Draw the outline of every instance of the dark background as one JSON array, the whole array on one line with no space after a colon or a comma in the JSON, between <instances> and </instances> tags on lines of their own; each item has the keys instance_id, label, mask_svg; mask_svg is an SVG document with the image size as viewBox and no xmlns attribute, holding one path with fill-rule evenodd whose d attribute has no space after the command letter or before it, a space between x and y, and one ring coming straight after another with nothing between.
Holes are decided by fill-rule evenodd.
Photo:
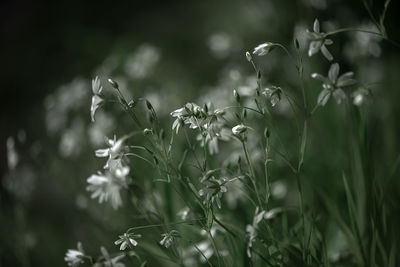
<instances>
[{"instance_id":1,"label":"dark background","mask_svg":"<svg viewBox=\"0 0 400 267\"><path fill-rule=\"evenodd\" d=\"M162 50L162 59L169 68L148 84L163 84L170 80L181 82L174 92L185 100L201 95L203 88L217 83L220 69L233 62L245 65L244 52L267 40L291 45L295 22L302 21L310 30L315 16L321 21L335 19L339 25L346 26L368 21L368 15L360 1L331 0L327 2L328 9L318 9L309 4L310 1L238 1L114 1L15 1L0 2L0 127L0 174L7 173L5 142L8 136L16 136L21 128L26 132L27 141L20 149L20 157L36 170L37 184L31 197L23 200L14 197L0 184L1 231L0 240L0 266L63 266L63 256L67 248L72 247L84 231L90 231L91 218L72 206L73 190L79 187L84 194L84 178L91 163L86 166L76 165L93 153L85 152L75 159L64 160L57 153L57 138L46 133L44 99L62 84L68 83L76 77L91 79L96 69L109 54L115 54L122 58L141 43L148 42ZM207 36L216 31L225 31L241 40L241 46L224 59L214 58L207 47ZM393 83L400 72L398 50L384 41L382 47L383 61L387 68L387 98L398 99L398 85ZM386 20L387 31L391 39L400 41L399 1L392 1ZM399 146L396 134L400 132L399 124L396 120L400 114L398 106L394 104L388 115L393 131L391 145ZM24 230L35 233L36 247L25 250L18 244L28 242L20 236ZM30 148L39 142L42 151L39 157L33 157ZM68 181L71 177L82 181L68 187ZM254 11L260 17L258 21L248 21ZM75 170L65 173L65 166L74 166ZM377 0L373 10L380 10L381 4ZM336 41L346 40L346 36L337 36ZM328 64L312 61L315 66ZM345 66L355 63L345 59ZM341 52L340 48L335 47L334 52ZM270 6L275 7L272 15ZM91 120L87 114L86 121Z\"/></svg>"}]
</instances>

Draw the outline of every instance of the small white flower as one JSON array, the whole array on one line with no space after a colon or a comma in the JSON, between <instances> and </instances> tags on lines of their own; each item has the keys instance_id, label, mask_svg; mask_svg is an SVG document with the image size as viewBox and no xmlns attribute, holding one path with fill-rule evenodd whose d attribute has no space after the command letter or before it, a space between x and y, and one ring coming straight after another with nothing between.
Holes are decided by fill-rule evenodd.
<instances>
[{"instance_id":1,"label":"small white flower","mask_svg":"<svg viewBox=\"0 0 400 267\"><path fill-rule=\"evenodd\" d=\"M263 56L269 53L274 45L273 43L267 42L262 44L261 44L254 48L253 54L255 54L259 56Z\"/></svg>"},{"instance_id":2,"label":"small white flower","mask_svg":"<svg viewBox=\"0 0 400 267\"><path fill-rule=\"evenodd\" d=\"M18 153L17 152L15 148L15 142L13 137L8 137L6 142L7 150L7 158L8 166L9 170L13 170L17 166L19 159Z\"/></svg>"},{"instance_id":3,"label":"small white flower","mask_svg":"<svg viewBox=\"0 0 400 267\"><path fill-rule=\"evenodd\" d=\"M176 230L172 230L172 231L165 233L164 232L161 236L164 238L158 243L166 248L169 248L173 242L174 242L177 237L180 237L180 235Z\"/></svg>"},{"instance_id":4,"label":"small white flower","mask_svg":"<svg viewBox=\"0 0 400 267\"><path fill-rule=\"evenodd\" d=\"M141 238L141 235L139 234L129 233L124 233L124 234L119 236L119 239L114 242L115 245L120 245L120 250L125 250L127 247L132 246L137 246L138 244L138 242L134 239Z\"/></svg>"},{"instance_id":5,"label":"small white flower","mask_svg":"<svg viewBox=\"0 0 400 267\"><path fill-rule=\"evenodd\" d=\"M262 91L263 96L264 94L270 102L272 107L274 107L281 99L282 88L275 86L271 86L266 88Z\"/></svg>"},{"instance_id":6,"label":"small white flower","mask_svg":"<svg viewBox=\"0 0 400 267\"><path fill-rule=\"evenodd\" d=\"M178 216L184 221L186 220L190 210L188 207L186 207L182 209L177 213L177 217Z\"/></svg>"},{"instance_id":7,"label":"small white flower","mask_svg":"<svg viewBox=\"0 0 400 267\"><path fill-rule=\"evenodd\" d=\"M326 45L330 45L334 42L330 39L326 39L325 33L321 32L320 31L320 27L319 20L315 19L313 27L313 32L311 32L307 30L308 35L311 40L309 47L308 54L310 57L317 53L319 50L329 61L333 61L333 57L326 47Z\"/></svg>"},{"instance_id":8,"label":"small white flower","mask_svg":"<svg viewBox=\"0 0 400 267\"><path fill-rule=\"evenodd\" d=\"M64 258L64 259L68 264L70 266L75 267L84 262L85 257L86 257L81 243L79 241L77 245L78 250L72 249L68 249Z\"/></svg>"},{"instance_id":9,"label":"small white flower","mask_svg":"<svg viewBox=\"0 0 400 267\"><path fill-rule=\"evenodd\" d=\"M120 262L119 261L126 256L123 254L117 256L113 258L111 258L107 250L103 247L100 248L103 257L104 259L104 266L107 267L125 267L125 264Z\"/></svg>"},{"instance_id":10,"label":"small white flower","mask_svg":"<svg viewBox=\"0 0 400 267\"><path fill-rule=\"evenodd\" d=\"M93 93L91 107L90 109L91 113L91 119L93 123L95 121L94 117L96 110L100 107L104 100L101 95L102 89L103 89L100 83L100 81L98 77L96 75L95 79L92 80L92 91Z\"/></svg>"},{"instance_id":11,"label":"small white flower","mask_svg":"<svg viewBox=\"0 0 400 267\"><path fill-rule=\"evenodd\" d=\"M126 181L126 177L129 173L129 167L123 166L119 163L118 165L114 166L105 175L100 172L91 176L87 179L88 184L87 191L92 192L91 198L98 198L100 203L110 200L111 204L114 209L118 209L122 205L121 192L120 194L121 189L127 187Z\"/></svg>"},{"instance_id":12,"label":"small white flower","mask_svg":"<svg viewBox=\"0 0 400 267\"><path fill-rule=\"evenodd\" d=\"M221 208L221 203L220 199L221 199L223 193L227 192L227 187L224 185L228 182L225 178L217 179L213 176L211 176L211 177L203 182L205 185L204 189L199 190L199 195L202 196L206 196L205 202L211 201L211 203L215 201L216 202L218 207Z\"/></svg>"},{"instance_id":13,"label":"small white flower","mask_svg":"<svg viewBox=\"0 0 400 267\"><path fill-rule=\"evenodd\" d=\"M104 167L105 169L110 168L110 162L113 160L122 156L122 151L125 147L123 146L124 140L124 138L117 140L115 135L114 134L114 139L110 139L106 138L106 141L109 147L104 149L99 149L95 151L96 156L99 157L109 157L105 166Z\"/></svg>"},{"instance_id":14,"label":"small white flower","mask_svg":"<svg viewBox=\"0 0 400 267\"><path fill-rule=\"evenodd\" d=\"M335 100L339 105L346 99L346 95L342 88L350 86L355 84L357 80L353 79L354 73L350 72L345 73L339 76L339 72L340 68L338 62L331 65L328 73L328 77L325 77L317 73L314 73L310 76L313 78L322 81L322 85L323 89L318 97L318 105L324 106L332 95Z\"/></svg>"}]
</instances>

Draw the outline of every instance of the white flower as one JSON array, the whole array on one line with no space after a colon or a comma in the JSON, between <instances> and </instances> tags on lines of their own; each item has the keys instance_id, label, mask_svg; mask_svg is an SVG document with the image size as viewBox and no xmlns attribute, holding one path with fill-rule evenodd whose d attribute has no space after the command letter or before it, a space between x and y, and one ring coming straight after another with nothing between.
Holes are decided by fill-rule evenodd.
<instances>
[{"instance_id":1,"label":"white flower","mask_svg":"<svg viewBox=\"0 0 400 267\"><path fill-rule=\"evenodd\" d=\"M317 79L323 82L322 87L324 88L321 92L318 97L318 104L322 106L326 104L330 97L332 95L338 104L341 104L346 97L346 95L342 88L350 86L355 84L357 80L353 79L354 73L350 72L345 73L339 76L339 72L340 68L338 62L331 65L328 73L328 77L325 77L317 73L312 73L312 78Z\"/></svg>"},{"instance_id":2,"label":"white flower","mask_svg":"<svg viewBox=\"0 0 400 267\"><path fill-rule=\"evenodd\" d=\"M184 221L185 221L189 213L190 209L188 207L184 207L184 208L179 211L178 210L177 216L178 216Z\"/></svg>"},{"instance_id":3,"label":"white flower","mask_svg":"<svg viewBox=\"0 0 400 267\"><path fill-rule=\"evenodd\" d=\"M104 149L99 149L95 151L96 156L99 157L109 157L105 166L104 167L105 169L110 168L110 162L113 160L122 156L122 151L124 147L123 145L124 139L125 138L122 138L118 140L116 140L116 136L114 134L114 139L110 139L106 138L106 142L108 143L109 147Z\"/></svg>"},{"instance_id":4,"label":"white flower","mask_svg":"<svg viewBox=\"0 0 400 267\"><path fill-rule=\"evenodd\" d=\"M275 86L271 86L266 88L262 91L263 96L264 94L270 102L272 107L274 107L281 99L282 88Z\"/></svg>"},{"instance_id":5,"label":"white flower","mask_svg":"<svg viewBox=\"0 0 400 267\"><path fill-rule=\"evenodd\" d=\"M104 266L107 267L125 267L125 264L120 262L119 261L126 256L124 254L116 256L117 257L111 258L107 250L103 247L100 248L103 257L105 261L104 262Z\"/></svg>"},{"instance_id":6,"label":"white flower","mask_svg":"<svg viewBox=\"0 0 400 267\"><path fill-rule=\"evenodd\" d=\"M9 170L13 170L17 166L19 159L19 157L16 151L15 146L15 142L13 137L8 137L6 142L7 152L7 156L8 166Z\"/></svg>"},{"instance_id":7,"label":"white flower","mask_svg":"<svg viewBox=\"0 0 400 267\"><path fill-rule=\"evenodd\" d=\"M166 248L169 248L173 242L174 242L177 237L180 237L180 235L176 230L172 230L172 231L165 233L164 232L161 236L164 238L158 243Z\"/></svg>"},{"instance_id":8,"label":"white flower","mask_svg":"<svg viewBox=\"0 0 400 267\"><path fill-rule=\"evenodd\" d=\"M84 262L85 254L83 250L82 244L79 241L77 245L78 250L72 249L68 249L64 258L64 259L68 264L70 266L75 267Z\"/></svg>"},{"instance_id":9,"label":"white flower","mask_svg":"<svg viewBox=\"0 0 400 267\"><path fill-rule=\"evenodd\" d=\"M92 192L91 198L99 198L99 203L102 203L110 199L112 207L116 209L122 206L122 201L120 193L121 189L127 187L126 181L126 177L129 173L129 167L118 164L120 166L116 166L109 171L105 174L100 173L90 176L87 180L88 184L87 191Z\"/></svg>"},{"instance_id":10,"label":"white flower","mask_svg":"<svg viewBox=\"0 0 400 267\"><path fill-rule=\"evenodd\" d=\"M237 135L246 131L247 130L247 126L246 126L242 124L238 125L237 125L232 128L232 133L235 135Z\"/></svg>"},{"instance_id":11,"label":"white flower","mask_svg":"<svg viewBox=\"0 0 400 267\"><path fill-rule=\"evenodd\" d=\"M221 204L220 197L221 199L223 193L227 192L227 189L225 185L227 182L226 178L217 179L213 176L211 176L211 177L203 182L205 185L204 189L199 190L199 195L202 196L206 196L205 202L207 201L216 202L218 207L221 208Z\"/></svg>"},{"instance_id":12,"label":"white flower","mask_svg":"<svg viewBox=\"0 0 400 267\"><path fill-rule=\"evenodd\" d=\"M124 233L124 234L119 236L119 239L114 242L115 245L120 245L120 250L125 250L127 247L132 246L137 246L138 244L138 242L134 239L141 238L141 235L139 234L129 233Z\"/></svg>"},{"instance_id":13,"label":"white flower","mask_svg":"<svg viewBox=\"0 0 400 267\"><path fill-rule=\"evenodd\" d=\"M308 54L310 57L315 54L319 51L330 61L332 61L333 57L326 47L326 45L330 45L334 42L330 39L325 39L325 33L321 32L320 31L320 27L319 20L315 19L313 27L313 32L311 32L307 30L308 35L311 40L309 47Z\"/></svg>"},{"instance_id":14,"label":"white flower","mask_svg":"<svg viewBox=\"0 0 400 267\"><path fill-rule=\"evenodd\" d=\"M249 223L246 227L246 231L248 235L249 240L248 241L247 250L247 254L250 259L251 257L251 251L252 245L255 240L257 236L258 225L261 221L263 218L265 214L265 211L263 211L259 212L259 207L257 207L254 214L253 221L251 225Z\"/></svg>"},{"instance_id":15,"label":"white flower","mask_svg":"<svg viewBox=\"0 0 400 267\"><path fill-rule=\"evenodd\" d=\"M92 91L93 93L91 107L90 112L91 110L91 119L93 123L95 121L94 117L96 110L100 107L104 100L101 95L102 89L103 89L100 83L100 81L98 77L96 75L95 79L92 80Z\"/></svg>"},{"instance_id":16,"label":"white flower","mask_svg":"<svg viewBox=\"0 0 400 267\"><path fill-rule=\"evenodd\" d=\"M172 126L172 129L176 131L177 134L179 130L179 129L182 125L183 124L188 124L190 129L196 129L200 126L198 124L197 117L200 115L201 109L199 106L193 103L186 103L185 106L170 113L171 116L176 118Z\"/></svg>"},{"instance_id":17,"label":"white flower","mask_svg":"<svg viewBox=\"0 0 400 267\"><path fill-rule=\"evenodd\" d=\"M219 148L218 143L219 140L224 141L228 141L229 139L229 129L223 128L223 127L222 123L215 121L214 122L203 125L204 130L202 134L197 135L197 140L200 141L200 145L202 148L206 144L208 144L208 150L211 155L215 154L219 152Z\"/></svg>"},{"instance_id":18,"label":"white flower","mask_svg":"<svg viewBox=\"0 0 400 267\"><path fill-rule=\"evenodd\" d=\"M259 56L263 56L269 53L274 45L273 43L267 42L262 44L261 44L254 48L253 54L255 54Z\"/></svg>"}]
</instances>

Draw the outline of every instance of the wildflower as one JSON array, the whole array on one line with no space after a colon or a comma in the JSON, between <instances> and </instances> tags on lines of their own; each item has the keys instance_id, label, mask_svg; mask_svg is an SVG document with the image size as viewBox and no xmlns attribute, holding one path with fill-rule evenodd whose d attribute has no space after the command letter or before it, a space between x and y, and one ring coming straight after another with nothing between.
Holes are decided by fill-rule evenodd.
<instances>
[{"instance_id":1,"label":"wildflower","mask_svg":"<svg viewBox=\"0 0 400 267\"><path fill-rule=\"evenodd\" d=\"M186 220L190 210L188 207L185 207L179 211L176 215L178 216L184 221Z\"/></svg>"},{"instance_id":2,"label":"wildflower","mask_svg":"<svg viewBox=\"0 0 400 267\"><path fill-rule=\"evenodd\" d=\"M229 136L228 134L229 130L223 127L222 123L216 122L212 122L214 123L208 123L203 126L204 130L202 133L197 136L197 141L198 139L201 143L200 144L202 148L205 144L208 144L208 149L210 154L212 155L218 153L219 151L218 140L224 141L228 141L229 140Z\"/></svg>"},{"instance_id":3,"label":"wildflower","mask_svg":"<svg viewBox=\"0 0 400 267\"><path fill-rule=\"evenodd\" d=\"M167 248L169 248L174 241L175 241L177 237L180 237L180 233L175 230L173 230L167 233L163 233L161 236L163 237L161 241L159 242L160 244L161 245Z\"/></svg>"},{"instance_id":4,"label":"wildflower","mask_svg":"<svg viewBox=\"0 0 400 267\"><path fill-rule=\"evenodd\" d=\"M110 200L112 205L115 210L122 205L122 201L120 193L120 190L127 187L126 182L126 177L129 173L129 167L123 166L119 164L119 166L115 166L109 171L105 174L100 173L92 175L86 180L89 184L86 189L92 193L90 198L99 198L99 203Z\"/></svg>"},{"instance_id":5,"label":"wildflower","mask_svg":"<svg viewBox=\"0 0 400 267\"><path fill-rule=\"evenodd\" d=\"M325 77L319 74L315 73L312 74L312 78L317 79L323 82L323 88L322 92L318 95L318 104L322 106L326 104L330 97L332 95L338 104L342 103L343 100L346 99L346 95L342 88L350 86L355 84L357 80L353 79L354 73L350 72L345 73L339 76L339 70L340 68L338 62L331 65L329 70L328 77Z\"/></svg>"},{"instance_id":6,"label":"wildflower","mask_svg":"<svg viewBox=\"0 0 400 267\"><path fill-rule=\"evenodd\" d=\"M199 195L202 196L206 196L205 202L207 201L216 202L218 207L221 208L221 204L220 197L221 199L223 193L227 192L227 187L226 189L225 183L227 182L225 178L217 179L213 176L205 181L204 182L205 186L203 189L199 190Z\"/></svg>"},{"instance_id":7,"label":"wildflower","mask_svg":"<svg viewBox=\"0 0 400 267\"><path fill-rule=\"evenodd\" d=\"M122 138L118 140L116 140L116 136L114 134L114 139L110 139L106 138L106 142L107 142L109 147L104 149L99 149L95 151L96 156L99 157L109 157L108 161L104 167L106 169L110 167L110 161L117 158L121 156L121 152L124 147L123 145L124 139L125 138Z\"/></svg>"},{"instance_id":8,"label":"wildflower","mask_svg":"<svg viewBox=\"0 0 400 267\"><path fill-rule=\"evenodd\" d=\"M111 258L107 250L103 247L100 248L103 257L105 261L104 262L104 266L107 267L125 267L125 264L120 262L119 261L126 256L123 254L117 256L113 258Z\"/></svg>"},{"instance_id":9,"label":"wildflower","mask_svg":"<svg viewBox=\"0 0 400 267\"><path fill-rule=\"evenodd\" d=\"M95 79L92 80L92 89L93 93L91 107L91 118L93 123L95 121L94 117L96 110L100 107L104 100L101 95L102 89L103 89L100 82L99 78L96 75Z\"/></svg>"},{"instance_id":10,"label":"wildflower","mask_svg":"<svg viewBox=\"0 0 400 267\"><path fill-rule=\"evenodd\" d=\"M171 116L176 118L172 126L172 130L175 130L177 134L178 132L180 127L184 125L185 124L189 124L189 128L196 129L200 126L199 125L197 121L197 118L200 114L201 108L197 105L193 103L186 103L185 106L170 113Z\"/></svg>"},{"instance_id":11,"label":"wildflower","mask_svg":"<svg viewBox=\"0 0 400 267\"><path fill-rule=\"evenodd\" d=\"M313 33L308 30L307 31L308 35L311 40L309 47L308 54L310 57L315 54L319 51L330 61L332 61L333 57L326 47L326 45L330 45L334 42L330 39L326 39L326 34L322 32L320 32L320 25L318 19L315 19L313 27Z\"/></svg>"},{"instance_id":12,"label":"wildflower","mask_svg":"<svg viewBox=\"0 0 400 267\"><path fill-rule=\"evenodd\" d=\"M360 106L367 102L371 96L371 92L367 89L362 87L356 90L356 91L352 93L353 103L354 105L359 106Z\"/></svg>"},{"instance_id":13,"label":"wildflower","mask_svg":"<svg viewBox=\"0 0 400 267\"><path fill-rule=\"evenodd\" d=\"M81 242L78 242L77 245L78 250L72 249L68 249L68 250L64 258L64 259L68 264L70 266L74 267L84 262L85 257L87 257L84 252L83 249Z\"/></svg>"},{"instance_id":14,"label":"wildflower","mask_svg":"<svg viewBox=\"0 0 400 267\"><path fill-rule=\"evenodd\" d=\"M261 44L254 48L253 54L255 54L259 56L263 56L269 53L275 44L268 42L265 43Z\"/></svg>"},{"instance_id":15,"label":"wildflower","mask_svg":"<svg viewBox=\"0 0 400 267\"><path fill-rule=\"evenodd\" d=\"M252 245L255 240L257 236L258 225L261 221L263 218L265 214L265 211L263 211L259 212L259 207L257 207L254 214L253 221L251 225L249 223L246 227L246 231L248 235L249 238L247 248L247 254L250 259L251 257L251 251Z\"/></svg>"},{"instance_id":16,"label":"wildflower","mask_svg":"<svg viewBox=\"0 0 400 267\"><path fill-rule=\"evenodd\" d=\"M282 88L275 86L271 86L266 88L262 91L263 96L264 94L270 102L273 108L281 99Z\"/></svg>"},{"instance_id":17,"label":"wildflower","mask_svg":"<svg viewBox=\"0 0 400 267\"><path fill-rule=\"evenodd\" d=\"M129 233L124 233L124 234L119 236L119 239L114 242L115 245L120 245L120 250L125 250L127 247L132 246L137 246L138 244L138 242L134 239L141 238L141 235L139 234Z\"/></svg>"},{"instance_id":18,"label":"wildflower","mask_svg":"<svg viewBox=\"0 0 400 267\"><path fill-rule=\"evenodd\" d=\"M237 125L232 128L232 132L235 136L236 135L240 134L246 131L248 127L242 124L238 125Z\"/></svg>"}]
</instances>

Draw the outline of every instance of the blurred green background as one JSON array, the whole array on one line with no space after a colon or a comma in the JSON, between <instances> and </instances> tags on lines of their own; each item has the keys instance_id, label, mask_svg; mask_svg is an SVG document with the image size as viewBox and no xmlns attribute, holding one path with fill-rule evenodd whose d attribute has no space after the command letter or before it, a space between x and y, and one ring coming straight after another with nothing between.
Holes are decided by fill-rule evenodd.
<instances>
[{"instance_id":1,"label":"blurred green background","mask_svg":"<svg viewBox=\"0 0 400 267\"><path fill-rule=\"evenodd\" d=\"M279 42L292 48L293 36L297 36L306 56L307 44L303 34L306 28L311 29L314 18L319 17L324 31L350 26L374 29L361 1L330 0L244 1L235 0L207 1L119 1L115 2L83 1L33 1L22 0L0 2L1 43L0 140L1 177L0 192L0 266L67 266L63 259L66 249L74 247L79 239L89 251L97 251L100 244L110 244L122 230L132 226L137 218L128 204L117 213L107 205L99 205L85 190L87 177L102 167L93 150L103 146L103 136L121 135L129 123L111 107L105 106L105 112L98 112L96 125L91 124L89 111L91 94L90 81L97 74L105 81L109 76L118 81L128 96L148 97L164 119L165 127L169 128L173 120L167 114L189 101L223 100L235 89L246 84L254 73L243 54L264 41ZM354 70L358 79L366 83L380 83L374 88L375 102L368 112L370 121L368 135L374 153L371 158L377 168L372 172L391 167L400 149L399 98L400 70L399 49L375 38L361 34L341 34L333 38L335 43L330 49L345 70ZM340 126L344 115L331 103L318 116L319 123L313 130L311 167L306 170L312 178L306 183L343 201L340 180L333 179L346 163L346 150L334 149L345 145L344 135L345 125ZM269 81L289 85L296 79L289 59L282 53L274 52L267 59L259 60ZM400 42L399 1L393 1L388 11L386 23L389 37ZM325 75L330 64L321 57L305 58L306 76L315 71ZM19 160L16 168L11 171L7 163L7 140L12 135ZM320 90L320 83L308 79L306 89L315 100ZM398 198L392 198L393 220L399 220ZM396 178L389 187L394 196L399 192L399 183ZM148 171L144 166L134 170L135 176L147 175ZM376 0L372 8L379 11L383 5ZM315 198L310 190L309 199Z\"/></svg>"}]
</instances>

